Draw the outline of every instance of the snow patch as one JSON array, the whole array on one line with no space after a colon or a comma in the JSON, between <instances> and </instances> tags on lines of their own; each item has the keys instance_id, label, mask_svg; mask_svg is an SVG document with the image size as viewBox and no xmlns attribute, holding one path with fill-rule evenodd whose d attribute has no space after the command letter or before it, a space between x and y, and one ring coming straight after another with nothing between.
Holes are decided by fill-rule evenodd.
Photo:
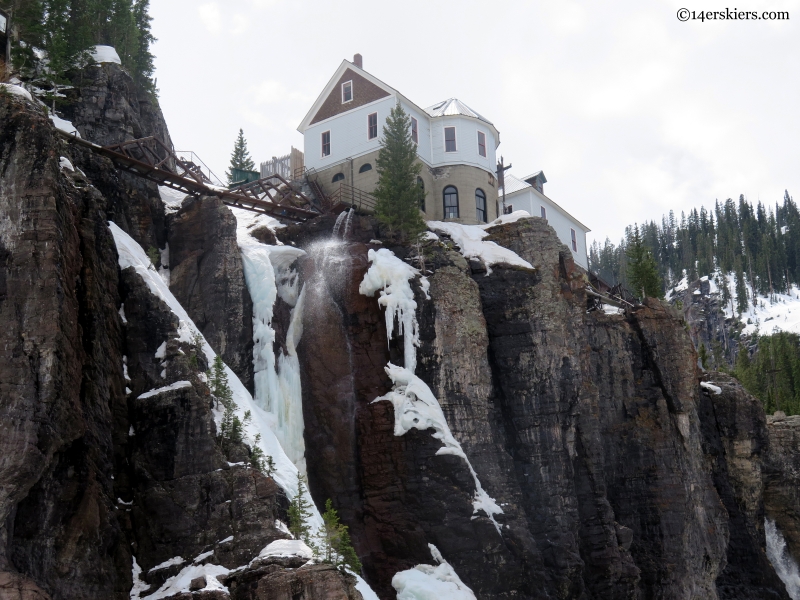
<instances>
[{"instance_id":1,"label":"snow patch","mask_svg":"<svg viewBox=\"0 0 800 600\"><path fill-rule=\"evenodd\" d=\"M403 335L404 365L412 374L416 369L416 348L419 344L419 337L416 313L417 304L409 281L419 275L419 271L396 257L392 251L382 248L377 250L369 249L368 260L372 263L359 287L359 293L370 297L380 290L378 304L385 308L385 316L387 340L392 341L395 319L398 324L398 333ZM427 296L429 285L428 280L424 278L423 288Z\"/></svg>"},{"instance_id":2,"label":"snow patch","mask_svg":"<svg viewBox=\"0 0 800 600\"><path fill-rule=\"evenodd\" d=\"M173 566L182 564L187 561L180 556L176 556L155 566L147 572L150 573Z\"/></svg>"},{"instance_id":3,"label":"snow patch","mask_svg":"<svg viewBox=\"0 0 800 600\"><path fill-rule=\"evenodd\" d=\"M765 518L766 549L768 557L776 572L785 585L788 594L794 600L800 600L800 570L797 563L788 551L784 537L778 529L774 521Z\"/></svg>"},{"instance_id":4,"label":"snow patch","mask_svg":"<svg viewBox=\"0 0 800 600\"><path fill-rule=\"evenodd\" d=\"M487 229L494 226L499 225L515 222L523 218L529 218L532 216L526 211L522 210L518 210L513 212L509 214L502 215L493 221L482 227Z\"/></svg>"},{"instance_id":5,"label":"snow patch","mask_svg":"<svg viewBox=\"0 0 800 600\"><path fill-rule=\"evenodd\" d=\"M206 580L206 587L201 591L220 591L225 593L229 593L229 589L218 581L217 577L229 574L230 570L222 566L213 564L208 564L204 565L190 565L181 570L181 572L174 576L169 578L153 595L146 596L147 600L157 600L181 593L190 593L189 587L193 579L204 576Z\"/></svg>"},{"instance_id":6,"label":"snow patch","mask_svg":"<svg viewBox=\"0 0 800 600\"><path fill-rule=\"evenodd\" d=\"M451 565L444 560L441 554L433 544L429 544L432 556L439 565L435 566L424 564L418 565L411 569L396 573L392 580L392 585L397 592L397 600L476 600L476 597L470 588L463 583Z\"/></svg>"},{"instance_id":7,"label":"snow patch","mask_svg":"<svg viewBox=\"0 0 800 600\"><path fill-rule=\"evenodd\" d=\"M9 93L16 96L24 98L29 101L33 102L33 99L29 91L20 86L6 83L0 83L0 88L4 89Z\"/></svg>"},{"instance_id":8,"label":"snow patch","mask_svg":"<svg viewBox=\"0 0 800 600\"><path fill-rule=\"evenodd\" d=\"M142 569L138 564L135 556L132 556L132 574L133 586L130 593L131 600L138 600L143 592L150 590L150 585L143 581L141 578Z\"/></svg>"},{"instance_id":9,"label":"snow patch","mask_svg":"<svg viewBox=\"0 0 800 600\"><path fill-rule=\"evenodd\" d=\"M277 540L272 542L260 551L258 558L273 557L284 557L297 556L311 560L313 557L313 550L301 540L292 540Z\"/></svg>"},{"instance_id":10,"label":"snow patch","mask_svg":"<svg viewBox=\"0 0 800 600\"><path fill-rule=\"evenodd\" d=\"M71 162L68 158L62 156L59 161L59 165L61 169L65 169L70 171L74 173L75 169Z\"/></svg>"},{"instance_id":11,"label":"snow patch","mask_svg":"<svg viewBox=\"0 0 800 600\"><path fill-rule=\"evenodd\" d=\"M184 193L165 186L159 186L159 194L167 214L175 213L179 210L184 200L188 196Z\"/></svg>"},{"instance_id":12,"label":"snow patch","mask_svg":"<svg viewBox=\"0 0 800 600\"><path fill-rule=\"evenodd\" d=\"M166 347L167 343L165 340L157 349L154 355L155 358L162 360L165 358L166 354Z\"/></svg>"},{"instance_id":13,"label":"snow patch","mask_svg":"<svg viewBox=\"0 0 800 600\"><path fill-rule=\"evenodd\" d=\"M721 388L709 382L701 382L700 384L701 388L707 389L716 395L720 395L722 392Z\"/></svg>"},{"instance_id":14,"label":"snow patch","mask_svg":"<svg viewBox=\"0 0 800 600\"><path fill-rule=\"evenodd\" d=\"M178 381L166 386L151 390L140 395L138 398L139 400L148 398L170 391L185 388L191 387L191 383L188 381Z\"/></svg>"},{"instance_id":15,"label":"snow patch","mask_svg":"<svg viewBox=\"0 0 800 600\"><path fill-rule=\"evenodd\" d=\"M80 134L71 122L61 118L52 112L50 112L49 115L50 120L52 121L56 128L71 135L81 138Z\"/></svg>"},{"instance_id":16,"label":"snow patch","mask_svg":"<svg viewBox=\"0 0 800 600\"><path fill-rule=\"evenodd\" d=\"M120 305L119 314L122 320L123 324L127 324L127 320L125 314L124 307L124 303Z\"/></svg>"},{"instance_id":17,"label":"snow patch","mask_svg":"<svg viewBox=\"0 0 800 600\"><path fill-rule=\"evenodd\" d=\"M91 51L91 56L97 63L113 63L121 65L121 61L117 52L114 47L103 45L96 45Z\"/></svg>"},{"instance_id":18,"label":"snow patch","mask_svg":"<svg viewBox=\"0 0 800 600\"><path fill-rule=\"evenodd\" d=\"M437 455L450 454L461 457L466 463L473 477L476 489L473 500L474 514L482 510L491 520L500 534L502 530L493 515L504 513L494 500L485 492L469 460L458 442L451 433L440 405L428 386L408 369L389 364L385 369L394 384L392 391L376 399L372 402L389 401L394 405L395 422L394 435L401 436L413 428L421 430L434 429L433 437L441 441L445 445L437 451Z\"/></svg>"},{"instance_id":19,"label":"snow patch","mask_svg":"<svg viewBox=\"0 0 800 600\"><path fill-rule=\"evenodd\" d=\"M218 542L218 544L224 544L233 541L234 537L235 536L230 536Z\"/></svg>"},{"instance_id":20,"label":"snow patch","mask_svg":"<svg viewBox=\"0 0 800 600\"><path fill-rule=\"evenodd\" d=\"M195 564L202 562L204 560L214 554L214 550L210 550L202 553L196 557L195 558L192 562Z\"/></svg>"},{"instance_id":21,"label":"snow patch","mask_svg":"<svg viewBox=\"0 0 800 600\"><path fill-rule=\"evenodd\" d=\"M498 223L499 219L491 224L479 226L464 225L452 222L429 221L428 226L432 229L450 236L459 247L462 254L467 259L474 258L480 260L485 266L488 275L492 274L491 266L497 264L506 264L530 269L534 269L533 265L523 259L514 252L491 241L486 242L482 240L489 235L486 229ZM527 214L519 216L516 220L520 218L531 216ZM517 213L513 213L503 217L512 217ZM522 213L526 211L515 211Z\"/></svg>"}]
</instances>

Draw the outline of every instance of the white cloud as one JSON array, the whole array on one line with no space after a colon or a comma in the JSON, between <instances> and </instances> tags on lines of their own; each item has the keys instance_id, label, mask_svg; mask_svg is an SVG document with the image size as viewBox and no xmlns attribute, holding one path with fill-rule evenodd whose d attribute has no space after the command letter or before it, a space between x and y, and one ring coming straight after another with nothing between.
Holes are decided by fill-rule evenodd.
<instances>
[{"instance_id":1,"label":"white cloud","mask_svg":"<svg viewBox=\"0 0 800 600\"><path fill-rule=\"evenodd\" d=\"M221 11L216 2L210 2L201 5L197 8L201 21L208 31L213 35L218 34L222 29L222 18Z\"/></svg>"}]
</instances>

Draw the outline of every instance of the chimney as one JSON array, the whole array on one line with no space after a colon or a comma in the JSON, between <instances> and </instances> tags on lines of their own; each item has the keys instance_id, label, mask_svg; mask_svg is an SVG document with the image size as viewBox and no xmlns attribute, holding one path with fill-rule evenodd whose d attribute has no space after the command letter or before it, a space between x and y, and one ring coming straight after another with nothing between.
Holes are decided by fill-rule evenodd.
<instances>
[{"instance_id":1,"label":"chimney","mask_svg":"<svg viewBox=\"0 0 800 600\"><path fill-rule=\"evenodd\" d=\"M361 54L357 53L356 53L353 58L353 62L359 69L363 69L363 59Z\"/></svg>"}]
</instances>

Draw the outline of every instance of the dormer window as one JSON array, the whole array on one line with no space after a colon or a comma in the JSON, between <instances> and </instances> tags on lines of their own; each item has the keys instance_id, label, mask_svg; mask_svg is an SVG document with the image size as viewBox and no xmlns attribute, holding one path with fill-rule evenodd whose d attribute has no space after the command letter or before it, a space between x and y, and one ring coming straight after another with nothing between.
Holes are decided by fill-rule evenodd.
<instances>
[{"instance_id":1,"label":"dormer window","mask_svg":"<svg viewBox=\"0 0 800 600\"><path fill-rule=\"evenodd\" d=\"M487 156L486 151L486 137L484 133L479 131L477 134L478 136L478 151L480 156L485 157Z\"/></svg>"},{"instance_id":2,"label":"dormer window","mask_svg":"<svg viewBox=\"0 0 800 600\"><path fill-rule=\"evenodd\" d=\"M456 139L456 127L444 127L445 147L445 152L457 152Z\"/></svg>"},{"instance_id":3,"label":"dormer window","mask_svg":"<svg viewBox=\"0 0 800 600\"><path fill-rule=\"evenodd\" d=\"M342 104L349 102L353 100L353 88L352 81L348 81L343 83L341 87L342 89Z\"/></svg>"},{"instance_id":4,"label":"dormer window","mask_svg":"<svg viewBox=\"0 0 800 600\"><path fill-rule=\"evenodd\" d=\"M411 138L414 143L418 145L418 123L417 119L412 116L411 119Z\"/></svg>"},{"instance_id":5,"label":"dormer window","mask_svg":"<svg viewBox=\"0 0 800 600\"><path fill-rule=\"evenodd\" d=\"M374 139L378 137L378 116L377 112L368 115L368 139L370 140Z\"/></svg>"}]
</instances>

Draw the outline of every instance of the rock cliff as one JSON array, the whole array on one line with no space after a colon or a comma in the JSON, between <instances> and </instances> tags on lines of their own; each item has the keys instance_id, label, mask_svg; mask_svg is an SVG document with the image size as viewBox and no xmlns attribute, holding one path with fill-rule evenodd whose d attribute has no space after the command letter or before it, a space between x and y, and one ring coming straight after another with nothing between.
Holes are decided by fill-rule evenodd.
<instances>
[{"instance_id":1,"label":"rock cliff","mask_svg":"<svg viewBox=\"0 0 800 600\"><path fill-rule=\"evenodd\" d=\"M320 509L329 498L349 529L367 581L382 600L397 597L392 579L400 572L444 560L478 599L594 599L789 598L765 553L764 517L774 519L795 556L800 556L797 438L800 430L795 418L765 417L758 403L727 375L699 372L695 349L676 310L655 300L620 315L587 310L583 276L544 219L529 218L490 227L486 239L513 251L534 268L484 264L465 259L446 234L426 240L418 251L384 237L372 217L351 215L345 239L331 239L337 215L275 230L253 230L260 241L303 249L293 264L304 292L299 319L281 294L276 294L270 324L256 323L237 242L237 217L213 198L187 199L176 214L167 216L155 186L120 175L112 164L63 142L39 108L19 98L0 97L0 400L0 599L144 599L160 588L160 597L251 600L358 599L357 578L328 564L308 564L306 555L267 552L271 544L289 540L285 525L291 486L248 465L255 445L221 443L217 424L223 407L211 394L205 372L216 352L253 391L254 327L269 325L274 356L291 354L290 330L303 325L298 350L304 424L305 459L311 495ZM425 273L410 280L418 332L416 377L437 401L453 440L445 447L441 430L409 428L400 436L387 364L403 365L409 349L397 331L389 336L383 305L359 288L381 247ZM90 67L67 112L84 136L105 144L150 134L170 139L158 109L136 91L121 68ZM161 249L165 264L121 267L109 220L145 250ZM156 294L147 282L158 266L169 268L169 287ZM474 508L480 487L502 512ZM188 334L190 320L211 346ZM179 318L170 302L173 295L187 315Z\"/></svg>"}]
</instances>

